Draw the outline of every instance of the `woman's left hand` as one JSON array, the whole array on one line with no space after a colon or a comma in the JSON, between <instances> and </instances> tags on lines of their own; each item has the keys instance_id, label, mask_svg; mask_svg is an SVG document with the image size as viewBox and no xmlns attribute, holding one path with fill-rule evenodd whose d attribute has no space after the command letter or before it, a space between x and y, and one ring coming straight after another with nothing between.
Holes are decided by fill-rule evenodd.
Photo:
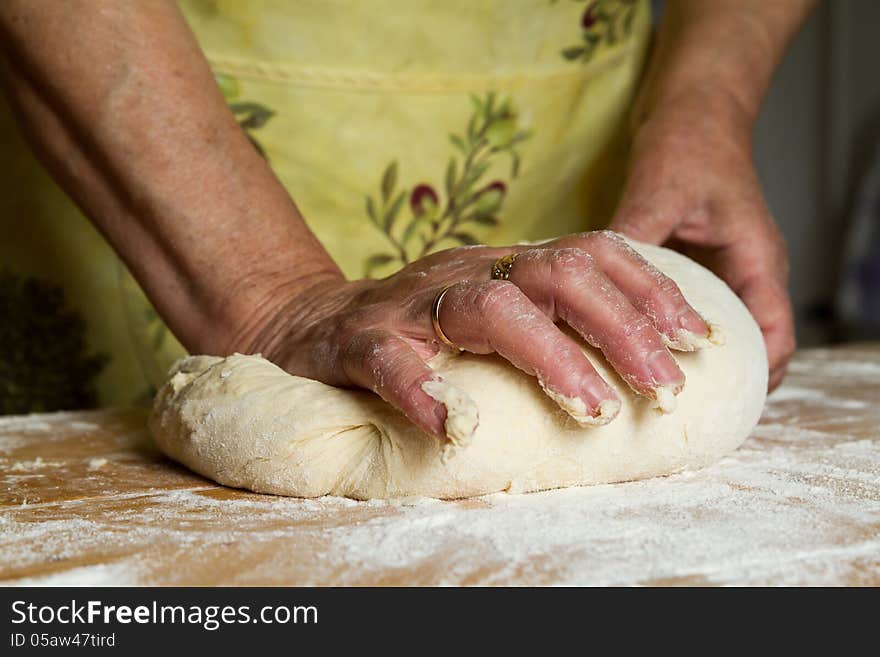
<instances>
[{"instance_id":1,"label":"woman's left hand","mask_svg":"<svg viewBox=\"0 0 880 657\"><path fill-rule=\"evenodd\" d=\"M627 183L611 228L639 240L673 247L707 266L728 283L750 310L763 332L770 366L769 386L771 390L780 384L795 348L793 317L787 289L788 261L784 242L765 202L752 159L750 122L738 113L735 103L707 103L695 101L670 104L646 120L636 132Z\"/></svg>"}]
</instances>

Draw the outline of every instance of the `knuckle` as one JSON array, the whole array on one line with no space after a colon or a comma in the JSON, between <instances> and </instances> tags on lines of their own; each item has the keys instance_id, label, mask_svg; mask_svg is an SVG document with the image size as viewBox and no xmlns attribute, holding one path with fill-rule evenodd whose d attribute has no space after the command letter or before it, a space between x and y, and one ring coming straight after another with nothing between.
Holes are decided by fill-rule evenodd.
<instances>
[{"instance_id":1,"label":"knuckle","mask_svg":"<svg viewBox=\"0 0 880 657\"><path fill-rule=\"evenodd\" d=\"M345 346L344 352L347 353L352 346L357 340L359 335L362 331L362 327L356 319L352 318L347 318L342 320L338 323L336 332L338 341Z\"/></svg>"},{"instance_id":2,"label":"knuckle","mask_svg":"<svg viewBox=\"0 0 880 657\"><path fill-rule=\"evenodd\" d=\"M600 247L613 248L619 247L625 243L618 233L608 229L602 229L587 233L587 238L589 242Z\"/></svg>"},{"instance_id":3,"label":"knuckle","mask_svg":"<svg viewBox=\"0 0 880 657\"><path fill-rule=\"evenodd\" d=\"M636 311L626 313L620 324L620 331L621 337L628 341L634 340L651 343L661 343L659 335L653 327L646 316Z\"/></svg>"},{"instance_id":4,"label":"knuckle","mask_svg":"<svg viewBox=\"0 0 880 657\"><path fill-rule=\"evenodd\" d=\"M380 370L390 362L395 346L393 339L383 338L369 342L365 351L364 356L365 363L371 366L371 369Z\"/></svg>"},{"instance_id":5,"label":"knuckle","mask_svg":"<svg viewBox=\"0 0 880 657\"><path fill-rule=\"evenodd\" d=\"M393 340L385 336L380 337L369 331L362 331L354 334L347 340L343 349L343 356L353 363L357 363L365 370L375 375L383 366L393 345Z\"/></svg>"},{"instance_id":6,"label":"knuckle","mask_svg":"<svg viewBox=\"0 0 880 657\"><path fill-rule=\"evenodd\" d=\"M679 299L683 302L683 298L679 287L674 280L658 272L648 294L649 299L656 301L672 297L672 298Z\"/></svg>"},{"instance_id":7,"label":"knuckle","mask_svg":"<svg viewBox=\"0 0 880 657\"><path fill-rule=\"evenodd\" d=\"M602 255L610 255L621 252L625 252L629 253L631 249L620 233L614 231L609 229L603 229L584 233L582 241L586 248L595 253Z\"/></svg>"},{"instance_id":8,"label":"knuckle","mask_svg":"<svg viewBox=\"0 0 880 657\"><path fill-rule=\"evenodd\" d=\"M475 287L472 292L473 307L480 316L487 317L495 317L509 309L513 303L518 302L522 294L517 286L513 282L497 280L485 282Z\"/></svg>"},{"instance_id":9,"label":"knuckle","mask_svg":"<svg viewBox=\"0 0 880 657\"><path fill-rule=\"evenodd\" d=\"M338 321L336 332L340 342L347 344L362 334L373 334L374 319L366 308L359 308L349 313Z\"/></svg>"},{"instance_id":10,"label":"knuckle","mask_svg":"<svg viewBox=\"0 0 880 657\"><path fill-rule=\"evenodd\" d=\"M559 276L564 278L579 277L594 270L596 266L594 258L586 250L576 247L569 247L555 250L552 255L552 272L555 276Z\"/></svg>"},{"instance_id":11,"label":"knuckle","mask_svg":"<svg viewBox=\"0 0 880 657\"><path fill-rule=\"evenodd\" d=\"M364 350L366 344L366 340L363 333L354 329L353 327L340 325L339 333L340 351L341 357L349 361L357 359Z\"/></svg>"}]
</instances>

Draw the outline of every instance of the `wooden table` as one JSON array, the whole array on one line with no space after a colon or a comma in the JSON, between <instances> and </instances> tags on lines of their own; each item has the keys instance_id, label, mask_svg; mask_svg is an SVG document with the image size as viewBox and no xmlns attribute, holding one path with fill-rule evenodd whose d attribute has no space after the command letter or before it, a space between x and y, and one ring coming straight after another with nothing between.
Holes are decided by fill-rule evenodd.
<instances>
[{"instance_id":1,"label":"wooden table","mask_svg":"<svg viewBox=\"0 0 880 657\"><path fill-rule=\"evenodd\" d=\"M514 496L501 494L459 502L418 501L358 502L335 498L300 500L258 495L222 488L164 459L151 444L143 411L97 411L0 418L0 580L8 584L79 585L177 585L622 584L783 584L880 585L880 346L864 345L799 352L784 386L770 398L760 425L743 448L710 468L647 481Z\"/></svg>"}]
</instances>

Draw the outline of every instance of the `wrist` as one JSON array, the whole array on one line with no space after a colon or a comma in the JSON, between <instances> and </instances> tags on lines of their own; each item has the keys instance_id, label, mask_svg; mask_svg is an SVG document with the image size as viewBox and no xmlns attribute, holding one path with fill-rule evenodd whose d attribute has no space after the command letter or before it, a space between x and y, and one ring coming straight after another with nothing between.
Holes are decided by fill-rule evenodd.
<instances>
[{"instance_id":1,"label":"wrist","mask_svg":"<svg viewBox=\"0 0 880 657\"><path fill-rule=\"evenodd\" d=\"M635 152L646 142L657 143L658 139L668 146L669 140L680 142L702 142L704 148L722 149L726 151L738 151L750 157L752 132L756 117L738 102L737 98L722 87L707 85L695 85L683 89L676 95L667 97L661 102L655 103L634 114L630 128Z\"/></svg>"},{"instance_id":2,"label":"wrist","mask_svg":"<svg viewBox=\"0 0 880 657\"><path fill-rule=\"evenodd\" d=\"M266 275L244 280L237 291L227 296L224 304L223 319L214 330L206 332L209 343L201 351L225 355L236 352L245 353L263 353L268 357L284 339L283 334L294 334L311 319L323 314L323 310L329 300L339 297L338 291L349 284L337 268L325 268L295 275L289 272L273 275Z\"/></svg>"},{"instance_id":3,"label":"wrist","mask_svg":"<svg viewBox=\"0 0 880 657\"><path fill-rule=\"evenodd\" d=\"M711 117L721 125L742 130L751 131L757 119L757 109L741 100L741 96L733 91L726 85L716 80L710 82L695 80L685 84L679 85L673 90L665 90L661 93L647 93L638 99L632 110L629 123L631 134L635 134L644 124L659 116L666 120L678 117L684 122L697 117Z\"/></svg>"}]
</instances>

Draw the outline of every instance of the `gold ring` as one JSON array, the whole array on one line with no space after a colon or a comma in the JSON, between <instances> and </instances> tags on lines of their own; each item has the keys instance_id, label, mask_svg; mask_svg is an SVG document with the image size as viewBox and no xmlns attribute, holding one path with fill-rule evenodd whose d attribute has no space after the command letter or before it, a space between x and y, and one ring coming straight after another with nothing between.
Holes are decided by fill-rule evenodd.
<instances>
[{"instance_id":1,"label":"gold ring","mask_svg":"<svg viewBox=\"0 0 880 657\"><path fill-rule=\"evenodd\" d=\"M508 280L514 263L519 254L520 253L511 253L500 258L495 261L492 267L491 276L492 280Z\"/></svg>"},{"instance_id":2,"label":"gold ring","mask_svg":"<svg viewBox=\"0 0 880 657\"><path fill-rule=\"evenodd\" d=\"M435 297L432 306L431 317L434 330L437 337L442 343L451 348L460 351L464 350L456 345L446 336L441 327L439 316L440 309L442 301L445 295L453 285L447 285L440 290Z\"/></svg>"}]
</instances>

